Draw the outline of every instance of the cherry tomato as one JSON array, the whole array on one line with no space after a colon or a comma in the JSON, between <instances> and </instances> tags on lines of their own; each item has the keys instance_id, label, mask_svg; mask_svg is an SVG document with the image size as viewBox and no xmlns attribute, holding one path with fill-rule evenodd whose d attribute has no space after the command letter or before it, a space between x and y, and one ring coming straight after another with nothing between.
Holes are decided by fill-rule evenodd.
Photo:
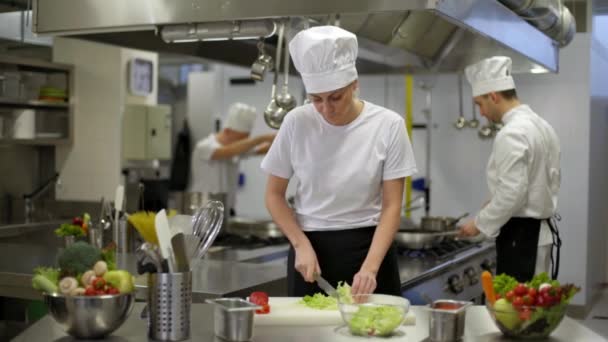
<instances>
[{"instance_id":1,"label":"cherry tomato","mask_svg":"<svg viewBox=\"0 0 608 342\"><path fill-rule=\"evenodd\" d=\"M96 291L94 287L92 286L87 286L85 290L84 296L92 296L96 295Z\"/></svg>"},{"instance_id":2,"label":"cherry tomato","mask_svg":"<svg viewBox=\"0 0 608 342\"><path fill-rule=\"evenodd\" d=\"M518 308L522 307L524 303L523 300L524 299L520 296L515 296L512 303L513 307Z\"/></svg>"},{"instance_id":3,"label":"cherry tomato","mask_svg":"<svg viewBox=\"0 0 608 342\"><path fill-rule=\"evenodd\" d=\"M106 290L107 295L108 294L115 295L117 294L120 294L120 291L118 289L111 287Z\"/></svg>"},{"instance_id":4,"label":"cherry tomato","mask_svg":"<svg viewBox=\"0 0 608 342\"><path fill-rule=\"evenodd\" d=\"M527 294L528 290L524 283L519 283L514 290L515 295L519 296L523 296L523 295Z\"/></svg>"},{"instance_id":5,"label":"cherry tomato","mask_svg":"<svg viewBox=\"0 0 608 342\"><path fill-rule=\"evenodd\" d=\"M268 304L269 298L267 293L259 291L255 291L257 292L252 292L249 297L249 301L255 304L260 305Z\"/></svg>"},{"instance_id":6,"label":"cherry tomato","mask_svg":"<svg viewBox=\"0 0 608 342\"><path fill-rule=\"evenodd\" d=\"M262 307L262 309L256 310L255 313L260 314L266 314L270 313L270 308L269 304L263 304Z\"/></svg>"},{"instance_id":7,"label":"cherry tomato","mask_svg":"<svg viewBox=\"0 0 608 342\"><path fill-rule=\"evenodd\" d=\"M513 290L509 291L505 294L505 296L506 300L510 302L512 302L514 297L515 297L515 294Z\"/></svg>"},{"instance_id":8,"label":"cherry tomato","mask_svg":"<svg viewBox=\"0 0 608 342\"><path fill-rule=\"evenodd\" d=\"M545 307L546 304L545 301L544 297L542 295L538 295L535 302L537 306L541 307Z\"/></svg>"},{"instance_id":9,"label":"cherry tomato","mask_svg":"<svg viewBox=\"0 0 608 342\"><path fill-rule=\"evenodd\" d=\"M520 320L525 321L529 320L532 314L532 311L528 308L524 308L519 312L519 316Z\"/></svg>"},{"instance_id":10,"label":"cherry tomato","mask_svg":"<svg viewBox=\"0 0 608 342\"><path fill-rule=\"evenodd\" d=\"M534 305L534 300L531 296L527 295L525 295L522 297L523 303L524 305L529 306Z\"/></svg>"},{"instance_id":11,"label":"cherry tomato","mask_svg":"<svg viewBox=\"0 0 608 342\"><path fill-rule=\"evenodd\" d=\"M83 222L83 219L80 217L74 217L72 221L72 224L79 226L82 226Z\"/></svg>"},{"instance_id":12,"label":"cherry tomato","mask_svg":"<svg viewBox=\"0 0 608 342\"><path fill-rule=\"evenodd\" d=\"M534 298L538 295L538 291L534 288L529 288L528 293L528 295Z\"/></svg>"},{"instance_id":13,"label":"cherry tomato","mask_svg":"<svg viewBox=\"0 0 608 342\"><path fill-rule=\"evenodd\" d=\"M97 277L93 280L92 285L96 290L103 290L106 284L105 280L101 277Z\"/></svg>"}]
</instances>

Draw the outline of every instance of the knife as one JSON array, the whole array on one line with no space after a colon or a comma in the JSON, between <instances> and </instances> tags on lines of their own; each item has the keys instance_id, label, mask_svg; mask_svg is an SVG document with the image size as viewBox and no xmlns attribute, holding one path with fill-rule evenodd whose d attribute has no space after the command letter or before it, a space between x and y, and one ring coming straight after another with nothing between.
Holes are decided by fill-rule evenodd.
<instances>
[{"instance_id":1,"label":"knife","mask_svg":"<svg viewBox=\"0 0 608 342\"><path fill-rule=\"evenodd\" d=\"M325 291L328 295L333 297L337 297L337 293L335 288L328 282L318 274L314 273L314 278L320 288Z\"/></svg>"}]
</instances>

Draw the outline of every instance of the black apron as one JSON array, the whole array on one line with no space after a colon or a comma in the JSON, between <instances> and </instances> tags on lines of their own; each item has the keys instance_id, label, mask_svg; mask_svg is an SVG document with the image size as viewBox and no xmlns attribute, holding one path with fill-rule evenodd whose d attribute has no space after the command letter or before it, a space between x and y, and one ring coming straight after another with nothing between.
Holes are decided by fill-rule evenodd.
<instances>
[{"instance_id":1,"label":"black apron","mask_svg":"<svg viewBox=\"0 0 608 342\"><path fill-rule=\"evenodd\" d=\"M539 237L541 222L545 220L547 221L551 230L553 238L553 242L551 251L552 271L550 276L554 279L558 277L561 240L555 224L551 219L542 219L515 217L509 220L501 229L496 241L497 263L497 269L496 273L499 275L504 273L515 278L520 282L525 282L529 281L533 278L535 271ZM555 247L556 249L556 259L553 258L553 253Z\"/></svg>"},{"instance_id":2,"label":"black apron","mask_svg":"<svg viewBox=\"0 0 608 342\"><path fill-rule=\"evenodd\" d=\"M305 232L316 254L323 277L335 288L341 280L351 285L354 275L358 273L368 253L376 227L359 228L335 231L313 232ZM377 286L374 292L401 296L399 272L395 246L391 245L380 267L376 278ZM287 269L288 295L298 297L325 292L318 287L317 282L307 283L295 268L295 250L290 246Z\"/></svg>"}]
</instances>

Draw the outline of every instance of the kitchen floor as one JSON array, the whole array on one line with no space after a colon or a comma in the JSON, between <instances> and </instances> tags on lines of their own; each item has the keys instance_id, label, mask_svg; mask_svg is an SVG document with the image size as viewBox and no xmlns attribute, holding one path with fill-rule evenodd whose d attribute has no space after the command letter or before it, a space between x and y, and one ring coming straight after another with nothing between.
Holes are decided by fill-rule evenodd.
<instances>
[{"instance_id":1,"label":"kitchen floor","mask_svg":"<svg viewBox=\"0 0 608 342\"><path fill-rule=\"evenodd\" d=\"M601 297L594 306L589 314L581 323L602 336L608 341L608 289L605 289Z\"/></svg>"}]
</instances>

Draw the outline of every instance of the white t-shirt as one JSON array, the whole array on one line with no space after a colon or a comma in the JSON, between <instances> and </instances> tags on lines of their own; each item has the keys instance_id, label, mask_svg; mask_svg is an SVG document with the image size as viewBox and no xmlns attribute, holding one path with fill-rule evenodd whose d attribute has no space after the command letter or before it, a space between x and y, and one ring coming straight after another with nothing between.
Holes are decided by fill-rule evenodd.
<instances>
[{"instance_id":1,"label":"white t-shirt","mask_svg":"<svg viewBox=\"0 0 608 342\"><path fill-rule=\"evenodd\" d=\"M229 159L217 160L210 160L214 151L222 146L217 140L215 134L211 134L207 137L199 141L196 145L192 154L190 192L213 193L228 193L232 197L228 199L229 204L234 208L234 195L237 188L239 172L239 157L234 157Z\"/></svg>"},{"instance_id":2,"label":"white t-shirt","mask_svg":"<svg viewBox=\"0 0 608 342\"><path fill-rule=\"evenodd\" d=\"M296 182L295 207L296 218L303 231L338 230L378 225L382 203L382 181L406 177L417 172L415 161L403 118L394 112L365 101L363 109L357 118L346 126L332 126L317 112L311 103L297 108L287 115L274 141L261 166L265 172L286 179L294 177Z\"/></svg>"},{"instance_id":3,"label":"white t-shirt","mask_svg":"<svg viewBox=\"0 0 608 342\"><path fill-rule=\"evenodd\" d=\"M476 218L476 224L480 231L490 237L496 237L500 232L501 227L512 217L529 217L541 219L552 217L556 209L561 179L560 160L560 147L557 135L551 126L526 105L521 105L514 108L503 116L504 127L497 134L487 168L487 180L491 198L490 202L480 211ZM538 246L552 244L552 236L548 224L542 221Z\"/></svg>"}]
</instances>

